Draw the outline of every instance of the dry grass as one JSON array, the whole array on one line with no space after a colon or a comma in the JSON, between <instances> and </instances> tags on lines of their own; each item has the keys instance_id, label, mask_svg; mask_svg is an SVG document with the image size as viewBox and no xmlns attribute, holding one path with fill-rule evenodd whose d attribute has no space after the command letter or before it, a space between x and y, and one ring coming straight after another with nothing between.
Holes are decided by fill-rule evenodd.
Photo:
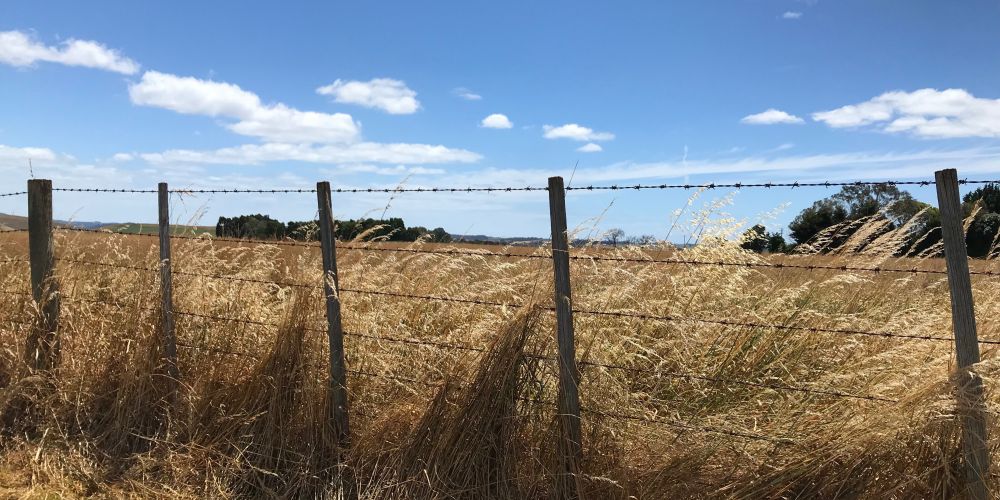
<instances>
[{"instance_id":1,"label":"dry grass","mask_svg":"<svg viewBox=\"0 0 1000 500\"><path fill-rule=\"evenodd\" d=\"M299 497L336 496L337 473L326 389L322 300L319 290L175 275L175 309L281 325L277 327L178 316L178 333L180 348L181 389L170 403L158 343L158 278L155 272L60 264L57 275L62 285L61 364L49 377L27 371L22 354L28 327L8 320L30 321L34 310L25 296L0 293L0 400L3 404L0 496ZM959 433L951 384L952 346L947 343L677 321L661 322L577 314L578 358L643 371L581 366L585 463L580 485L590 498L949 498L961 495ZM354 441L349 460L362 498L544 498L551 495L556 473L555 364L531 354L552 355L551 270L548 260L343 251L339 261L342 287L537 305L543 307L505 308L342 293L346 331L486 348L485 353L397 343L352 335L346 338ZM951 329L945 276L706 266L627 264L574 260L574 297L578 308L787 325L949 336ZM310 249L219 243L206 239L175 242L175 270L314 284L321 283L319 253ZM152 239L117 235L59 234L57 254L115 264L155 266ZM999 339L1000 282L987 276L973 279L981 338ZM665 376L677 372L867 394L899 401L887 403ZM763 260L719 239L705 238L685 258L746 262ZM992 448L997 446L996 349L987 347L979 371L986 379ZM798 263L873 265L889 261L871 245L858 255L780 257ZM0 262L0 291L28 291L26 264ZM589 249L617 256L641 257L674 249ZM0 253L23 254L24 235L4 235ZM941 269L941 260L923 259L916 265ZM872 232L889 248L895 241L880 230ZM732 433L757 435L781 440L746 439Z\"/></svg>"}]
</instances>

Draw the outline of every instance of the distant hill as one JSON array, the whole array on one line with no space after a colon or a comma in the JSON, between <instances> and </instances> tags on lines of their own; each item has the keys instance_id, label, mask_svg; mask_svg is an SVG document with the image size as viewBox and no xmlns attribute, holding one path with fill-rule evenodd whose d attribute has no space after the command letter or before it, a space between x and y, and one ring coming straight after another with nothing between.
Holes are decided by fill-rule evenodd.
<instances>
[{"instance_id":1,"label":"distant hill","mask_svg":"<svg viewBox=\"0 0 1000 500\"><path fill-rule=\"evenodd\" d=\"M65 227L85 229L100 229L115 232L133 234L155 234L159 231L157 224L122 223L111 223L95 221L57 221L53 223L58 227ZM0 231L15 230L24 230L28 228L28 217L0 213ZM215 226L203 226L171 225L172 234L187 234L191 235L206 234L214 234Z\"/></svg>"},{"instance_id":2,"label":"distant hill","mask_svg":"<svg viewBox=\"0 0 1000 500\"><path fill-rule=\"evenodd\" d=\"M545 238L533 237L496 237L485 235L461 235L453 234L452 237L455 242L477 243L503 245L524 246L538 246L548 242L549 240Z\"/></svg>"}]
</instances>

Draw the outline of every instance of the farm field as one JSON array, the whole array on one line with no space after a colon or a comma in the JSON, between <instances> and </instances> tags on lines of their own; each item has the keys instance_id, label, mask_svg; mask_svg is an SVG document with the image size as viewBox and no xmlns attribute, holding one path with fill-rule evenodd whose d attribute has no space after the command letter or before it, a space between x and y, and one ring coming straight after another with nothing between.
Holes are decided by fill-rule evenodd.
<instances>
[{"instance_id":1,"label":"farm field","mask_svg":"<svg viewBox=\"0 0 1000 500\"><path fill-rule=\"evenodd\" d=\"M945 275L756 267L574 260L571 265L575 309L648 314L670 320L576 313L575 320L581 384L584 460L581 488L592 498L944 497L955 496L960 480L958 432L949 368L953 363L948 292ZM0 469L16 495L237 497L324 495L331 477L333 442L326 422L326 340L321 289L321 269L318 250L299 246L183 239L174 242L174 306L177 313L181 388L178 400L168 405L158 350L158 271L154 237L57 231L57 275L61 285L61 364L50 382L27 376L21 357L31 315L24 233L7 233L0 239L0 325L4 447ZM439 497L545 498L551 493L555 469L555 369L550 259L363 250L349 247L545 255L548 249L348 243L338 251L354 443L349 457L362 498ZM631 259L676 257L695 261L768 264L767 258L722 241L690 249L590 248L574 254ZM782 256L787 264L942 269L939 259L887 259L876 256ZM998 339L998 282L992 275L973 277L980 339ZM981 367L988 391L996 369L994 345L985 345ZM476 300L501 306L369 294L364 291ZM857 335L846 331L891 332L905 337ZM996 270L992 262L979 261L973 269ZM989 411L996 412L996 393L989 391Z\"/></svg>"},{"instance_id":2,"label":"farm field","mask_svg":"<svg viewBox=\"0 0 1000 500\"><path fill-rule=\"evenodd\" d=\"M123 223L125 224L110 224L100 227L101 230L120 233L149 234L158 234L158 226L153 224ZM196 235L207 234L211 235L215 233L215 226L209 226L177 225L171 225L171 234L180 235Z\"/></svg>"}]
</instances>

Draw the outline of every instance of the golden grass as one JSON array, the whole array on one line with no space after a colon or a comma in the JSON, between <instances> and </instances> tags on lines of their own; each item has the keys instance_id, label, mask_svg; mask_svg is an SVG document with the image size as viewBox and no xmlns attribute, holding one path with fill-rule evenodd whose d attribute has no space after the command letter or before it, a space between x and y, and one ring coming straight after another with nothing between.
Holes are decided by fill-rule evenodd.
<instances>
[{"instance_id":1,"label":"golden grass","mask_svg":"<svg viewBox=\"0 0 1000 500\"><path fill-rule=\"evenodd\" d=\"M158 338L158 273L59 262L57 274L61 285L61 365L49 376L29 373L22 360L26 332L34 311L28 296L0 293L0 436L0 480L13 496L281 497L336 497L335 443L328 419L323 306L320 290L181 275L174 276L176 310L269 323L278 327L177 316L181 386L177 401L169 403ZM589 498L947 498L961 496L960 434L949 376L953 363L951 343L678 321L659 321L576 314L578 359L636 370L581 365L584 451L582 489ZM490 307L343 292L344 321L346 337L354 443L349 458L361 498L547 498L556 479L555 366L551 300L551 263L547 260L341 250L339 257L341 287L525 304L529 307ZM710 266L628 264L574 259L572 275L576 308L636 312L673 317L940 336L951 336L946 276ZM263 244L231 244L202 239L174 242L174 270L319 285L322 274L318 251ZM58 256L134 266L156 266L155 239L56 232ZM1000 280L980 276L973 278L980 338L999 340ZM679 253L687 259L760 263L772 258L746 253L723 239L704 239L699 247ZM669 376L678 373L869 395L898 401L873 401ZM991 448L997 449L996 348L984 345L981 372L987 387ZM863 255L773 257L786 262L871 266L895 261L870 250ZM0 262L0 291L28 292L27 264ZM585 250L623 258L678 254L666 247ZM412 339L483 348L486 353L378 340L370 336ZM2 255L24 255L24 234L0 239ZM898 266L942 269L943 261L906 259ZM976 262L976 269L996 269L991 262Z\"/></svg>"}]
</instances>

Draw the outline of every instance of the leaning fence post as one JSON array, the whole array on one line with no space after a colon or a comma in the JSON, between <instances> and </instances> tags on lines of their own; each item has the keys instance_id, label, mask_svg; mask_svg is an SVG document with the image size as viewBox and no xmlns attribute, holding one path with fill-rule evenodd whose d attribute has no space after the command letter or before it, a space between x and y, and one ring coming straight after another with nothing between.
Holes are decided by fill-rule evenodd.
<instances>
[{"instance_id":1,"label":"leaning fence post","mask_svg":"<svg viewBox=\"0 0 1000 500\"><path fill-rule=\"evenodd\" d=\"M171 380L171 391L175 387L179 377L174 320L174 314L172 308L172 286L169 205L169 192L167 183L159 183L158 187L159 231L159 250L161 282L161 323L163 340L164 356L167 366L167 373Z\"/></svg>"},{"instance_id":2,"label":"leaning fence post","mask_svg":"<svg viewBox=\"0 0 1000 500\"><path fill-rule=\"evenodd\" d=\"M964 228L957 173L955 169L946 169L935 173L936 186L941 218L943 240L950 292L958 371L958 405L962 420L962 436L968 495L975 500L988 498L986 483L989 465L982 378L970 369L980 358Z\"/></svg>"},{"instance_id":3,"label":"leaning fence post","mask_svg":"<svg viewBox=\"0 0 1000 500\"><path fill-rule=\"evenodd\" d=\"M551 241L553 264L559 371L558 407L560 435L559 449L560 453L560 478L557 484L561 498L576 498L578 494L579 467L582 456L580 407L578 392L579 375L576 362L569 261L569 248L567 228L564 184L562 177L550 177L548 182L551 228Z\"/></svg>"},{"instance_id":4,"label":"leaning fence post","mask_svg":"<svg viewBox=\"0 0 1000 500\"><path fill-rule=\"evenodd\" d=\"M344 463L343 452L350 447L349 406L347 389L346 372L336 256L336 249L330 186L329 181L317 182L319 224L324 280L324 290L328 327L329 357L329 387L331 392L332 414L333 424L338 446L338 461L342 471L341 482L346 498L357 498L352 476Z\"/></svg>"},{"instance_id":5,"label":"leaning fence post","mask_svg":"<svg viewBox=\"0 0 1000 500\"><path fill-rule=\"evenodd\" d=\"M28 214L29 248L32 294L40 312L39 320L28 337L26 347L26 356L29 366L37 370L47 370L54 367L57 362L59 352L58 329L59 303L58 284L53 276L55 259L52 232L53 225L52 214L52 180L33 179L27 181L28 199Z\"/></svg>"}]
</instances>

